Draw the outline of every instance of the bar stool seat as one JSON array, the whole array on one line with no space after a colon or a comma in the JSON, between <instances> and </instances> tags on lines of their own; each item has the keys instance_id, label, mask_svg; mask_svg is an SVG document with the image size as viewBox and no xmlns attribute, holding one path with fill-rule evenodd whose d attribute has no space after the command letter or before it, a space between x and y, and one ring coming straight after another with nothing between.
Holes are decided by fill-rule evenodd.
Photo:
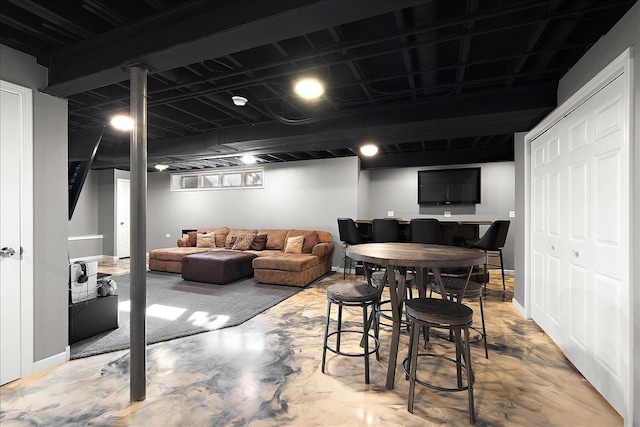
<instances>
[{"instance_id":1,"label":"bar stool seat","mask_svg":"<svg viewBox=\"0 0 640 427\"><path fill-rule=\"evenodd\" d=\"M467 390L468 394L469 415L470 423L475 424L475 414L473 398L473 386L474 380L469 343L469 329L473 320L473 310L468 306L445 299L437 298L417 298L406 302L406 313L410 322L410 339L408 356L403 362L403 368L410 381L408 401L408 411L413 413L415 390L415 383L440 391L450 392ZM420 357L438 357L455 363L457 376L457 387L445 387L428 383L417 378L417 365ZM429 353L418 354L418 346L420 326L448 329L453 332L456 352L455 360L441 355ZM466 370L466 385L463 384L462 370ZM464 331L464 340L460 337Z\"/></svg>"},{"instance_id":2,"label":"bar stool seat","mask_svg":"<svg viewBox=\"0 0 640 427\"><path fill-rule=\"evenodd\" d=\"M450 277L443 277L442 279L448 298L460 303L464 299L470 299L477 298L479 302L482 326L481 330L472 326L470 327L479 334L479 339L475 339L475 342L484 341L485 356L488 360L488 348L483 307L483 284L472 281L468 282L465 290L465 280L460 278ZM438 287L434 280L431 287L432 291L439 294L441 293L439 286Z\"/></svg>"},{"instance_id":3,"label":"bar stool seat","mask_svg":"<svg viewBox=\"0 0 640 427\"><path fill-rule=\"evenodd\" d=\"M373 309L379 298L378 289L366 283L347 282L334 283L327 288L327 310L324 339L321 372L325 373L326 355L327 350L339 355L351 357L363 357L365 365L365 383L369 385L369 355L375 352L377 361L379 358L379 342L377 325L374 330L374 336L369 333L370 327L368 307ZM342 307L362 307L362 330L348 329L343 329L342 320ZM341 350L341 339L344 334L356 334L361 338L360 345L364 349L359 352L349 352ZM336 330L330 333L329 331L331 308L333 304L338 304L338 317ZM336 336L335 346L328 343L331 336ZM373 349L369 345L369 339L373 339Z\"/></svg>"}]
</instances>

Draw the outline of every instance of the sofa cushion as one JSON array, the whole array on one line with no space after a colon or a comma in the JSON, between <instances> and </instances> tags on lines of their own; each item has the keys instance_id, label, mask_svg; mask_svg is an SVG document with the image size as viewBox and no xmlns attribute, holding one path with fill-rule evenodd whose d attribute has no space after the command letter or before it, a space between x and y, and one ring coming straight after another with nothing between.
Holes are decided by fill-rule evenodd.
<instances>
[{"instance_id":1,"label":"sofa cushion","mask_svg":"<svg viewBox=\"0 0 640 427\"><path fill-rule=\"evenodd\" d=\"M324 231L319 231L317 230L316 232L320 241L321 242L328 243L332 242L332 236L330 232Z\"/></svg>"},{"instance_id":2,"label":"sofa cushion","mask_svg":"<svg viewBox=\"0 0 640 427\"><path fill-rule=\"evenodd\" d=\"M155 249L149 252L149 259L153 259L165 261L181 261L183 257L190 254L206 252L210 250L206 248L188 247L175 247L173 248Z\"/></svg>"},{"instance_id":3,"label":"sofa cushion","mask_svg":"<svg viewBox=\"0 0 640 427\"><path fill-rule=\"evenodd\" d=\"M188 237L187 244L188 247L196 247L197 243L197 234L199 233L195 232L197 231L187 232Z\"/></svg>"},{"instance_id":4,"label":"sofa cushion","mask_svg":"<svg viewBox=\"0 0 640 427\"><path fill-rule=\"evenodd\" d=\"M226 239L225 246L228 247L230 242L233 237L237 237L242 234L253 234L254 237L257 234L258 230L254 229L245 229L232 228L229 232Z\"/></svg>"},{"instance_id":5,"label":"sofa cushion","mask_svg":"<svg viewBox=\"0 0 640 427\"><path fill-rule=\"evenodd\" d=\"M237 236L236 242L232 245L232 249L237 250L244 251L249 249L256 235L255 233L242 233Z\"/></svg>"},{"instance_id":6,"label":"sofa cushion","mask_svg":"<svg viewBox=\"0 0 640 427\"><path fill-rule=\"evenodd\" d=\"M237 239L237 236L234 236L230 238L228 243L223 247L227 249L232 249Z\"/></svg>"},{"instance_id":7,"label":"sofa cushion","mask_svg":"<svg viewBox=\"0 0 640 427\"><path fill-rule=\"evenodd\" d=\"M225 247L226 242L226 238L230 230L228 227L221 227L217 228L199 228L196 233L207 233L212 232L216 233L216 247Z\"/></svg>"},{"instance_id":8,"label":"sofa cushion","mask_svg":"<svg viewBox=\"0 0 640 427\"><path fill-rule=\"evenodd\" d=\"M283 250L288 230L286 229L263 229L258 231L258 234L267 234L267 240L265 248L268 249Z\"/></svg>"},{"instance_id":9,"label":"sofa cushion","mask_svg":"<svg viewBox=\"0 0 640 427\"><path fill-rule=\"evenodd\" d=\"M301 254L304 241L304 236L296 236L292 237L288 237L286 241L284 252L292 254Z\"/></svg>"},{"instance_id":10,"label":"sofa cushion","mask_svg":"<svg viewBox=\"0 0 640 427\"><path fill-rule=\"evenodd\" d=\"M215 233L206 233L202 234L198 234L197 237L196 243L196 247L201 248L214 248L216 247L215 242Z\"/></svg>"},{"instance_id":11,"label":"sofa cushion","mask_svg":"<svg viewBox=\"0 0 640 427\"><path fill-rule=\"evenodd\" d=\"M317 234L315 231L310 231L304 235L304 241L302 251L302 253L311 253L314 246L319 242Z\"/></svg>"},{"instance_id":12,"label":"sofa cushion","mask_svg":"<svg viewBox=\"0 0 640 427\"><path fill-rule=\"evenodd\" d=\"M253 269L268 269L290 271L300 272L316 266L319 262L319 258L313 255L301 254L293 254L281 253L278 255L256 257L253 261Z\"/></svg>"},{"instance_id":13,"label":"sofa cushion","mask_svg":"<svg viewBox=\"0 0 640 427\"><path fill-rule=\"evenodd\" d=\"M267 234L257 234L254 238L251 244L249 249L257 251L261 251L265 249L267 240Z\"/></svg>"},{"instance_id":14,"label":"sofa cushion","mask_svg":"<svg viewBox=\"0 0 640 427\"><path fill-rule=\"evenodd\" d=\"M177 246L180 247L188 247L188 236L189 235L185 234L181 238L177 240Z\"/></svg>"}]
</instances>

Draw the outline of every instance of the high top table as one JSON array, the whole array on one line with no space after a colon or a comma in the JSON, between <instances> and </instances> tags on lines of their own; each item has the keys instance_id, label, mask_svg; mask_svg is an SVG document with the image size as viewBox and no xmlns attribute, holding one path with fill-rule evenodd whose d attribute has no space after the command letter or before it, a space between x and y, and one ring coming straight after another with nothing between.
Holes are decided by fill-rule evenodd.
<instances>
[{"instance_id":1,"label":"high top table","mask_svg":"<svg viewBox=\"0 0 640 427\"><path fill-rule=\"evenodd\" d=\"M469 268L468 280L472 267L485 263L486 254L479 250L453 246L407 243L368 243L346 247L346 253L348 257L367 264L373 264L384 268L388 271L387 278L391 300L393 325L386 385L388 389L394 389L395 374L401 324L401 306L402 301L399 295L404 295L404 281L396 282L396 270L402 268L414 268L416 272L416 279L421 298L425 296L426 282L428 275L427 270L431 269L437 284L440 285L442 298L447 298L440 272L440 268Z\"/></svg>"}]
</instances>

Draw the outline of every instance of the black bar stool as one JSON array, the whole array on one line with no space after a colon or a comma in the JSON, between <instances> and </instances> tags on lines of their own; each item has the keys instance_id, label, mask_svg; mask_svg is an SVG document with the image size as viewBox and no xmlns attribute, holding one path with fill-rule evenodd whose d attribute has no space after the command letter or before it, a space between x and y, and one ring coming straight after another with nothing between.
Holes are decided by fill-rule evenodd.
<instances>
[{"instance_id":1,"label":"black bar stool","mask_svg":"<svg viewBox=\"0 0 640 427\"><path fill-rule=\"evenodd\" d=\"M336 354L351 357L363 357L365 365L365 383L369 385L369 355L375 352L377 361L379 358L379 350L378 327L374 325L374 335L369 335L370 325L368 313L368 307L374 307L378 300L378 290L366 283L344 282L338 282L327 287L327 297L328 303L324 339L321 372L325 373L326 351L328 350ZM361 331L350 329L342 329L342 311L343 307L362 307L362 320L363 328ZM363 351L356 353L341 350L341 339L343 334L358 334L361 338L361 344ZM329 333L329 329L331 309L332 304L338 304L338 312L337 327L336 331ZM336 335L336 343L335 347L329 345L328 341L330 337ZM369 347L369 339L373 339L374 343L373 348Z\"/></svg>"},{"instance_id":2,"label":"black bar stool","mask_svg":"<svg viewBox=\"0 0 640 427\"><path fill-rule=\"evenodd\" d=\"M475 414L473 396L473 385L474 381L469 342L469 328L472 324L473 316L473 310L468 306L445 299L435 298L417 298L406 302L406 313L410 322L410 337L408 357L403 361L403 368L410 381L408 401L408 411L413 413L415 387L416 383L436 390L449 392L467 390L468 394L469 415L470 423L475 424ZM436 385L417 379L417 365L420 357L437 357L456 363L457 387L444 387ZM442 355L427 353L418 354L418 346L420 326L431 328L443 328L453 332L456 352L455 360ZM462 370L466 370L466 385L463 385ZM464 340L460 337L464 332Z\"/></svg>"}]
</instances>

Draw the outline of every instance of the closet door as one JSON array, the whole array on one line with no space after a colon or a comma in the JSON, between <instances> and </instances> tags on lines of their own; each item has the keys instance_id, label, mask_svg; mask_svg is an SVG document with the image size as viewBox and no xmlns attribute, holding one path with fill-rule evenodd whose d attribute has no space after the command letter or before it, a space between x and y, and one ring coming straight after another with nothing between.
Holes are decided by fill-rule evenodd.
<instances>
[{"instance_id":1,"label":"closet door","mask_svg":"<svg viewBox=\"0 0 640 427\"><path fill-rule=\"evenodd\" d=\"M621 414L625 413L630 368L629 324L629 205L629 183L626 111L623 101L624 79L619 76L545 132L531 143L531 299L531 317L544 329L581 373Z\"/></svg>"},{"instance_id":2,"label":"closet door","mask_svg":"<svg viewBox=\"0 0 640 427\"><path fill-rule=\"evenodd\" d=\"M556 126L550 129L532 143L532 223L532 293L532 318L559 344L564 338L562 333L563 321L561 317L563 311L562 286L566 283L562 276L562 252L566 251L564 213L562 202L566 196L562 192L563 173L561 148L565 146L564 129Z\"/></svg>"}]
</instances>

